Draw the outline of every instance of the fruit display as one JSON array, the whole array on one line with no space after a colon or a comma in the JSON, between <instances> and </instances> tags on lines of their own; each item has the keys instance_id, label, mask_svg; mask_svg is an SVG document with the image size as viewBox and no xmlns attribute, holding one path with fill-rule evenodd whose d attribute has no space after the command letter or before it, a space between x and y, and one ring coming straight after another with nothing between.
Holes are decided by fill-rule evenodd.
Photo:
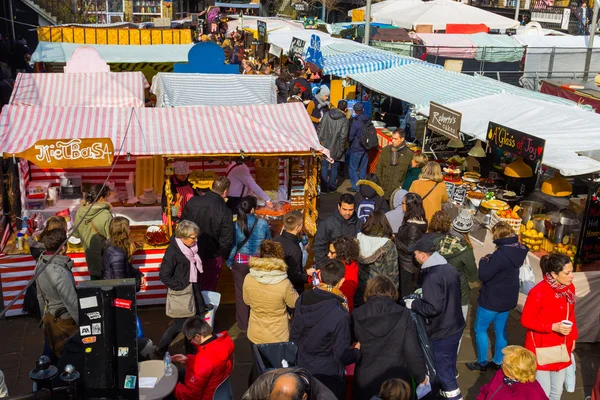
<instances>
[{"instance_id":1,"label":"fruit display","mask_svg":"<svg viewBox=\"0 0 600 400\"><path fill-rule=\"evenodd\" d=\"M574 258L576 253L577 253L577 248L575 245L567 244L565 245L561 243L558 243L560 244L554 246L553 250L555 253L562 254L567 256L572 260L570 261L574 262Z\"/></svg>"},{"instance_id":2,"label":"fruit display","mask_svg":"<svg viewBox=\"0 0 600 400\"><path fill-rule=\"evenodd\" d=\"M519 208L518 206L515 206L514 209L497 210L495 211L498 216L505 219L516 219L520 220L521 219L517 212L518 212Z\"/></svg>"},{"instance_id":3,"label":"fruit display","mask_svg":"<svg viewBox=\"0 0 600 400\"><path fill-rule=\"evenodd\" d=\"M529 251L539 251L543 246L545 238L543 232L539 232L533 229L534 225L532 221L528 221L521 233L521 242L531 250Z\"/></svg>"}]
</instances>

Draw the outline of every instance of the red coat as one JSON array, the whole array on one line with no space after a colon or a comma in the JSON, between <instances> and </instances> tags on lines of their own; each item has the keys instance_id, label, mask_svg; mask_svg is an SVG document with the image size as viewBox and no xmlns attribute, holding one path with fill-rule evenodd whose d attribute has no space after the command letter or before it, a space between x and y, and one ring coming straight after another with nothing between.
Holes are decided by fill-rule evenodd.
<instances>
[{"instance_id":1,"label":"red coat","mask_svg":"<svg viewBox=\"0 0 600 400\"><path fill-rule=\"evenodd\" d=\"M549 347L559 345L565 342L565 336L552 331L552 325L567 318L567 305L569 308L569 320L573 322L573 327L570 333L566 338L566 345L570 357L574 341L578 338L578 333L575 315L574 304L568 304L566 298L562 296L557 298L554 289L544 280L532 288L528 295L523 311L521 321L522 325L527 329L524 347L536 354L536 347ZM538 370L547 371L558 371L568 367L572 361L538 366ZM574 285L570 284L570 290L575 293ZM532 331L535 342L535 347L532 339Z\"/></svg>"},{"instance_id":2,"label":"red coat","mask_svg":"<svg viewBox=\"0 0 600 400\"><path fill-rule=\"evenodd\" d=\"M174 392L176 400L212 400L216 389L231 373L233 366L233 360L234 344L227 332L221 332L216 338L205 344L196 346L198 352L194 355L187 355L186 373L185 378L183 383L178 383Z\"/></svg>"},{"instance_id":3,"label":"red coat","mask_svg":"<svg viewBox=\"0 0 600 400\"><path fill-rule=\"evenodd\" d=\"M502 370L498 370L490 382L482 386L476 400L518 400L522 399L533 400L548 400L548 398L538 381L527 383L516 383L510 386L503 384L504 374Z\"/></svg>"},{"instance_id":4,"label":"red coat","mask_svg":"<svg viewBox=\"0 0 600 400\"><path fill-rule=\"evenodd\" d=\"M349 264L345 264L345 282L341 285L340 290L343 293L347 300L350 314L352 313L354 306L354 297L358 287L358 264L354 261Z\"/></svg>"}]
</instances>

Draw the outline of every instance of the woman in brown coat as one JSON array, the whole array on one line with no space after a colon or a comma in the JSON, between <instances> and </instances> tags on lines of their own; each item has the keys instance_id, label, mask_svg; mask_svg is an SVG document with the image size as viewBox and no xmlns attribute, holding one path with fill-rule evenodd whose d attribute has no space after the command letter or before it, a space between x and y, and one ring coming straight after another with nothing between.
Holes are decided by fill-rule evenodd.
<instances>
[{"instance_id":1,"label":"woman in brown coat","mask_svg":"<svg viewBox=\"0 0 600 400\"><path fill-rule=\"evenodd\" d=\"M250 315L247 334L250 341L255 344L285 342L289 341L289 318L287 307L294 308L298 295L287 276L287 266L284 260L284 252L281 244L270 240L264 240L260 246L260 258L252 257L249 261L249 273L245 278L243 286L243 300L250 308Z\"/></svg>"}]
</instances>

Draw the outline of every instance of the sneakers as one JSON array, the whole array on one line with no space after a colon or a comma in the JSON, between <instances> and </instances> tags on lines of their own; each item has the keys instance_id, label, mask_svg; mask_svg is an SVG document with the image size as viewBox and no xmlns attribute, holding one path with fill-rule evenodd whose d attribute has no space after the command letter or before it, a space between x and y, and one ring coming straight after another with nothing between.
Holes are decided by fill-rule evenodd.
<instances>
[{"instance_id":1,"label":"sneakers","mask_svg":"<svg viewBox=\"0 0 600 400\"><path fill-rule=\"evenodd\" d=\"M480 364L480 363L476 361L474 362L467 363L465 364L469 370L474 371L485 372L487 369L487 364L485 365Z\"/></svg>"}]
</instances>

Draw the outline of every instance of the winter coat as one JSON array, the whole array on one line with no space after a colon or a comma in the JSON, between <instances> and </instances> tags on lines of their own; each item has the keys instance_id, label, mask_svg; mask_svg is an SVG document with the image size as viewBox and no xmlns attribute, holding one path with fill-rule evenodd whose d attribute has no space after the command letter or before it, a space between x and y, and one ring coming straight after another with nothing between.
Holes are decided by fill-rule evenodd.
<instances>
[{"instance_id":1,"label":"winter coat","mask_svg":"<svg viewBox=\"0 0 600 400\"><path fill-rule=\"evenodd\" d=\"M36 280L37 290L37 297L42 317L44 316L46 303L47 303L49 312L53 315L61 308L66 308L69 314L62 314L60 318L67 319L70 317L78 324L79 316L78 298L75 285L75 281L71 271L74 264L70 257L63 255L57 255L49 265L48 262L52 255L41 255L41 261L36 266L34 274L45 264L48 264L46 268Z\"/></svg>"},{"instance_id":2,"label":"winter coat","mask_svg":"<svg viewBox=\"0 0 600 400\"><path fill-rule=\"evenodd\" d=\"M355 238L362 226L362 222L358 218L355 212L349 220L344 219L337 211L330 216L318 224L318 228L313 243L314 260L318 266L324 264L328 259L327 255L329 248L329 244L338 237L345 236Z\"/></svg>"},{"instance_id":3,"label":"winter coat","mask_svg":"<svg viewBox=\"0 0 600 400\"><path fill-rule=\"evenodd\" d=\"M107 244L103 252L102 265L102 280L135 278L137 287L141 282L141 278L143 275L139 270L133 267L132 263L128 260L127 256L123 250L107 242Z\"/></svg>"},{"instance_id":4,"label":"winter coat","mask_svg":"<svg viewBox=\"0 0 600 400\"><path fill-rule=\"evenodd\" d=\"M186 354L187 359L184 382L177 384L174 393L176 400L213 400L214 394L218 386L230 376L233 366L233 361L234 343L225 330L207 341L199 345L194 345L197 351L196 354Z\"/></svg>"},{"instance_id":5,"label":"winter coat","mask_svg":"<svg viewBox=\"0 0 600 400\"><path fill-rule=\"evenodd\" d=\"M338 399L342 399L345 388L345 366L355 363L361 358L359 350L351 348L351 339L350 316L348 312L341 304L342 299L333 294L317 288L303 293L297 302L291 329L290 340L298 345L298 366L309 370L313 376L323 383L335 394Z\"/></svg>"},{"instance_id":6,"label":"winter coat","mask_svg":"<svg viewBox=\"0 0 600 400\"><path fill-rule=\"evenodd\" d=\"M171 289L179 291L185 289L190 283L189 279L190 271L190 262L179 248L175 236L172 236L169 246L166 250L159 270L159 277L161 282Z\"/></svg>"},{"instance_id":7,"label":"winter coat","mask_svg":"<svg viewBox=\"0 0 600 400\"><path fill-rule=\"evenodd\" d=\"M511 385L510 386L503 383L504 378L505 376L502 370L498 370L490 382L482 386L476 400L520 400L524 399L531 400L548 400L548 398L540 384L537 380L525 383L518 382Z\"/></svg>"},{"instance_id":8,"label":"winter coat","mask_svg":"<svg viewBox=\"0 0 600 400\"><path fill-rule=\"evenodd\" d=\"M399 189L394 191L391 196L390 201L392 207L391 211L386 212L386 217L392 228L392 232L397 232L401 226L403 221L404 216L404 212L402 207L402 203L404 198L408 192L403 189Z\"/></svg>"},{"instance_id":9,"label":"winter coat","mask_svg":"<svg viewBox=\"0 0 600 400\"><path fill-rule=\"evenodd\" d=\"M293 88L296 87L300 87L301 89L301 93L300 95L303 101L307 101L312 99L313 95L312 94L312 88L311 84L307 79L303 78L296 78L296 79L292 81L291 88L292 88L291 92L293 92Z\"/></svg>"},{"instance_id":10,"label":"winter coat","mask_svg":"<svg viewBox=\"0 0 600 400\"><path fill-rule=\"evenodd\" d=\"M360 254L357 261L360 266L359 271L359 284L355 296L354 302L357 307L364 303L364 295L367 283L372 278L379 275L383 275L391 279L399 291L399 283L398 256L396 247L391 239L387 238L368 236L360 232L357 236L360 249Z\"/></svg>"},{"instance_id":11,"label":"winter coat","mask_svg":"<svg viewBox=\"0 0 600 400\"><path fill-rule=\"evenodd\" d=\"M480 290L478 301L479 306L491 311L502 312L509 311L516 307L518 300L520 282L519 279L519 269L523 264L527 256L528 250L525 246L519 243L516 234L508 237L493 241L497 246L495 252L482 258L479 263L479 278L482 282L482 286Z\"/></svg>"},{"instance_id":12,"label":"winter coat","mask_svg":"<svg viewBox=\"0 0 600 400\"><path fill-rule=\"evenodd\" d=\"M195 196L188 201L182 213L180 220L188 220L196 223L200 229L198 240L199 255L204 260L209 260L221 256L224 261L230 254L234 239L232 219L232 215L223 198L215 192L210 191L202 196Z\"/></svg>"},{"instance_id":13,"label":"winter coat","mask_svg":"<svg viewBox=\"0 0 600 400\"><path fill-rule=\"evenodd\" d=\"M307 111L316 131L318 128L319 124L322 119L330 110L328 106L318 108L319 102L315 99L309 102L307 106Z\"/></svg>"},{"instance_id":14,"label":"winter coat","mask_svg":"<svg viewBox=\"0 0 600 400\"><path fill-rule=\"evenodd\" d=\"M349 121L346 117L345 113L336 108L333 108L322 117L318 127L318 134L319 140L323 147L327 148L330 152L330 157L336 161L344 161L345 157L346 143L348 139Z\"/></svg>"},{"instance_id":15,"label":"winter coat","mask_svg":"<svg viewBox=\"0 0 600 400\"><path fill-rule=\"evenodd\" d=\"M109 239L109 227L113 217L111 211L111 206L109 203L101 202L88 206L81 206L78 210L76 214L74 226L77 226L84 216L87 211L90 210L85 219L79 226L77 230L73 232L73 236L81 239L82 245L84 249L87 266L90 275L99 278L102 276L102 252L106 240Z\"/></svg>"},{"instance_id":16,"label":"winter coat","mask_svg":"<svg viewBox=\"0 0 600 400\"><path fill-rule=\"evenodd\" d=\"M344 263L345 267L344 283L340 286L340 290L344 295L346 297L350 314L352 314L354 307L354 299L356 292L358 288L359 280L359 269L358 265L356 261L352 261L350 264Z\"/></svg>"},{"instance_id":17,"label":"winter coat","mask_svg":"<svg viewBox=\"0 0 600 400\"><path fill-rule=\"evenodd\" d=\"M367 399L379 393L380 388L384 381L393 378L401 378L408 382L412 382L413 377L416 383L424 382L427 372L422 351L418 341L416 327L409 310L387 297L370 297L364 305L356 309L353 315L355 337L361 343L361 361L355 366L354 381L354 399Z\"/></svg>"},{"instance_id":18,"label":"winter coat","mask_svg":"<svg viewBox=\"0 0 600 400\"><path fill-rule=\"evenodd\" d=\"M238 251L238 244L241 244L245 239L244 231L241 231L237 223L233 223L234 228L234 243L227 261L227 265L231 267L233 264L236 253L239 253L250 256L258 256L260 244L267 239L271 239L271 232L267 221L261 218L258 218L254 215L248 215L247 218L248 231L252 231L250 237L243 246ZM252 228L256 221L256 226L252 229Z\"/></svg>"},{"instance_id":19,"label":"winter coat","mask_svg":"<svg viewBox=\"0 0 600 400\"><path fill-rule=\"evenodd\" d=\"M302 265L302 251L300 247L298 237L284 230L279 236L275 237L274 241L279 243L282 245L285 255L284 260L287 266L287 275L297 293L300 294L304 291L304 284L308 282L308 276Z\"/></svg>"},{"instance_id":20,"label":"winter coat","mask_svg":"<svg viewBox=\"0 0 600 400\"><path fill-rule=\"evenodd\" d=\"M435 181L418 179L419 180L414 181L409 190L410 192L419 194L421 197L425 197L423 201L423 207L425 211L427 221L429 222L433 216L437 211L441 211L442 207L442 204L448 201L448 195L446 185L442 182L437 183L437 186L430 193L430 190L436 185Z\"/></svg>"},{"instance_id":21,"label":"winter coat","mask_svg":"<svg viewBox=\"0 0 600 400\"><path fill-rule=\"evenodd\" d=\"M350 151L356 153L365 153L366 150L361 143L361 139L364 132L364 128L366 124L370 119L370 117L363 113L356 116L352 121L350 128L349 135Z\"/></svg>"},{"instance_id":22,"label":"winter coat","mask_svg":"<svg viewBox=\"0 0 600 400\"><path fill-rule=\"evenodd\" d=\"M451 337L464 330L465 324L461 306L460 276L454 267L447 262L445 258L436 252L421 266L422 286L422 298L413 301L411 309L426 318L427 324L426 328L430 340L439 340Z\"/></svg>"},{"instance_id":23,"label":"winter coat","mask_svg":"<svg viewBox=\"0 0 600 400\"><path fill-rule=\"evenodd\" d=\"M395 236L394 241L398 251L399 264L406 272L415 273L419 271L419 267L417 263L414 259L414 253L409 251L410 246L414 245L426 232L428 225L425 221L410 220L401 226Z\"/></svg>"},{"instance_id":24,"label":"winter coat","mask_svg":"<svg viewBox=\"0 0 600 400\"><path fill-rule=\"evenodd\" d=\"M355 208L357 215L364 223L372 211L381 211L385 213L390 209L388 204L384 197L383 198L384 192L380 186L373 182L365 179L361 179L357 183L359 190L355 195ZM367 208L364 210L361 208L363 207Z\"/></svg>"},{"instance_id":25,"label":"winter coat","mask_svg":"<svg viewBox=\"0 0 600 400\"><path fill-rule=\"evenodd\" d=\"M469 304L471 290L469 284L478 280L478 272L473 250L466 242L465 240L449 233L447 234L435 234L434 240L439 254L443 256L458 272L460 276L461 288L461 303L464 307Z\"/></svg>"},{"instance_id":26,"label":"winter coat","mask_svg":"<svg viewBox=\"0 0 600 400\"><path fill-rule=\"evenodd\" d=\"M289 341L289 317L286 306L294 309L298 295L286 275L287 267L283 260L272 258L250 258L249 263L250 273L245 277L243 285L243 302L251 307L247 335L249 340L255 344L285 342Z\"/></svg>"},{"instance_id":27,"label":"winter coat","mask_svg":"<svg viewBox=\"0 0 600 400\"><path fill-rule=\"evenodd\" d=\"M573 322L572 330L566 338L566 346L570 357L573 347L574 342L578 339L578 331L575 313L575 304L569 304L564 296L556 297L556 293L552 287L544 280L532 288L528 294L521 318L521 323L527 330L525 337L524 347L536 354L536 348L556 346L565 343L565 336L552 331L552 325L557 322L567 319L567 306L568 308L568 319ZM559 371L571 365L571 361L561 363L556 363L542 366L538 365L537 369L543 371ZM572 283L569 288L575 295L575 288Z\"/></svg>"},{"instance_id":28,"label":"winter coat","mask_svg":"<svg viewBox=\"0 0 600 400\"><path fill-rule=\"evenodd\" d=\"M277 103L279 104L288 102L287 101L288 96L289 98L289 87L288 83L284 81L280 78L275 79L275 83L277 90Z\"/></svg>"},{"instance_id":29,"label":"winter coat","mask_svg":"<svg viewBox=\"0 0 600 400\"><path fill-rule=\"evenodd\" d=\"M422 169L420 168L414 168L411 166L409 166L401 186L401 188L408 191L410 188L413 182L416 181L421 173Z\"/></svg>"},{"instance_id":30,"label":"winter coat","mask_svg":"<svg viewBox=\"0 0 600 400\"><path fill-rule=\"evenodd\" d=\"M414 153L405 145L398 149L398 165L394 166L390 165L392 159L393 145L389 145L384 147L382 151L376 167L376 174L383 189L385 194L385 198L389 200L391 195L394 190L400 188L410 166Z\"/></svg>"}]
</instances>

